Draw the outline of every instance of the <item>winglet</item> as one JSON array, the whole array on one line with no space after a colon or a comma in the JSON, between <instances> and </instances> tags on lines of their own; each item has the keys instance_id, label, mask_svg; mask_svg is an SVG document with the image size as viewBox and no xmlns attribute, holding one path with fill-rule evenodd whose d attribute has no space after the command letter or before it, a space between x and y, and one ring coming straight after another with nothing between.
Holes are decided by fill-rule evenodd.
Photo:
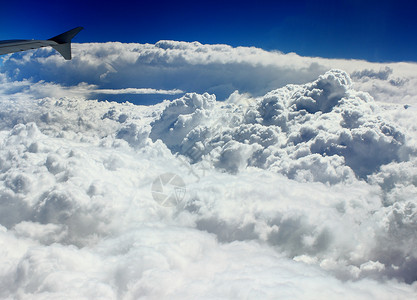
<instances>
[{"instance_id":1,"label":"winglet","mask_svg":"<svg viewBox=\"0 0 417 300\"><path fill-rule=\"evenodd\" d=\"M63 33L50 39L49 40L57 42L59 44L61 44L70 43L73 38L84 28L82 27L77 27L73 29Z\"/></svg>"},{"instance_id":2,"label":"winglet","mask_svg":"<svg viewBox=\"0 0 417 300\"><path fill-rule=\"evenodd\" d=\"M73 29L54 37L48 40L58 43L55 45L51 45L54 49L60 53L66 60L71 60L71 40L84 28L82 27L77 27Z\"/></svg>"}]
</instances>

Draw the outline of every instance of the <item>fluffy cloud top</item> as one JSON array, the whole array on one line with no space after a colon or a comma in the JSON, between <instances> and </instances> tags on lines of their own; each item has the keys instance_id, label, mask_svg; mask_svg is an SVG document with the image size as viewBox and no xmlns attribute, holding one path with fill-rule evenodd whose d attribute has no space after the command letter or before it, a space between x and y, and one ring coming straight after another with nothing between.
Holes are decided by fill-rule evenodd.
<instances>
[{"instance_id":1,"label":"fluffy cloud top","mask_svg":"<svg viewBox=\"0 0 417 300\"><path fill-rule=\"evenodd\" d=\"M385 85L401 75L413 83L413 64L390 65L389 69L373 64L306 58L248 48L233 48L223 45L209 46L196 43L161 42L155 45L90 44L77 46L74 61L66 66L51 52L45 49L20 55L26 64L11 55L4 61L0 81L0 274L0 298L196 299L230 298L269 299L412 299L416 297L417 235L417 130L414 105L405 108L402 101L413 99L411 85L392 85L394 93L379 89L382 103L360 89L371 82ZM226 101L220 101L211 93L189 93L175 99L148 106L85 99L93 90L143 88L166 92L189 91L194 83L179 80L203 74L214 81L222 66L237 72L236 86L224 93L234 92ZM160 206L153 198L152 183L168 173L181 177L185 184L185 195L175 207ZM268 89L275 83L280 86L297 74L305 74L305 82L315 71L307 62L325 70L325 63L350 65L347 71L333 70L319 74L309 82ZM245 88L245 80L264 73L265 87L258 82ZM179 76L177 85L157 84L157 76L169 78ZM195 90L208 88L215 83L201 79ZM149 85L134 79L147 77L140 72L151 72ZM277 70L283 70L279 83L272 78ZM234 76L225 74L221 79L230 84ZM171 192L177 197L175 185ZM104 69L110 63L114 69ZM123 84L123 78L132 80Z\"/></svg>"},{"instance_id":2,"label":"fluffy cloud top","mask_svg":"<svg viewBox=\"0 0 417 300\"><path fill-rule=\"evenodd\" d=\"M270 92L247 107L236 111L236 107L225 105L219 108L214 105L215 98L207 94L202 96L188 95L174 101L165 109L160 119L154 122L150 137L154 140L161 139L172 150L189 156L193 162L204 158L218 167L232 173L249 166L278 171L291 178L332 183L347 180L353 176L363 178L379 169L380 166L393 161L401 161L408 158L412 150L407 147L404 133L393 123L378 116L379 108L368 94L351 89L351 80L347 73L335 70L324 74L312 83L300 86L292 85Z\"/></svg>"}]
</instances>

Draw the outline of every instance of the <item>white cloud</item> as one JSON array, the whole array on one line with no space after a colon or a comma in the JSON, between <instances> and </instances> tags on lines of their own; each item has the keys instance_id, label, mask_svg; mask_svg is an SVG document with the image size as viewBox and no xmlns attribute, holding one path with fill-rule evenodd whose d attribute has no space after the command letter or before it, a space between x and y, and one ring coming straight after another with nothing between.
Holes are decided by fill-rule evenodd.
<instances>
[{"instance_id":1,"label":"white cloud","mask_svg":"<svg viewBox=\"0 0 417 300\"><path fill-rule=\"evenodd\" d=\"M44 80L66 86L73 86L84 82L96 86L101 89L149 88L168 91L177 89L185 92L214 93L220 101L226 99L236 90L256 96L261 96L272 90L291 84L298 84L310 82L326 71L336 68L344 70L353 75L354 83L358 90L370 92L378 101L412 104L416 103L417 64L411 63L372 63L356 60L344 60L302 57L294 53L269 52L258 48L240 47L234 48L227 45L203 45L197 42L191 43L168 41L161 41L155 44L128 44L116 43L94 44L74 44L74 59L70 62L62 60L52 49L40 49L36 51L16 54L6 58L0 70L8 76L10 81L29 79L33 82ZM377 74L386 70L392 70L383 77L366 75ZM385 99L388 94L390 99Z\"/></svg>"},{"instance_id":2,"label":"white cloud","mask_svg":"<svg viewBox=\"0 0 417 300\"><path fill-rule=\"evenodd\" d=\"M383 84L401 76L413 82L413 64L390 64L388 69L379 64L306 58L256 49L194 43L161 42L156 45L121 44L117 43L77 45L73 63L67 64L47 49L21 54L26 60L24 64L13 56L7 58L0 77L0 298L72 298L135 299L142 297L153 299L274 298L309 299L411 299L416 297L417 230L417 127L414 122L415 108L395 104L412 91L411 85L394 85L393 95L382 89L378 90L385 103L378 101L359 88L370 82ZM193 93L151 106L85 100L93 92L120 93L146 92L170 94L194 87L203 90L217 83L217 75L229 67L238 75L225 74L219 78L233 92L226 102L217 101L215 95ZM151 186L156 177L167 172L178 174L186 184L186 197L176 209L160 206L152 199ZM262 92L275 84L298 83L333 64L344 65L349 73L338 70L323 72L307 84L291 84L279 89ZM175 84L155 84L161 74L178 78ZM246 89L236 88L259 74L262 78ZM144 80L150 74L149 82L133 83L136 74ZM197 81L181 83L187 77ZM291 82L300 73L306 76ZM104 80L114 78L113 86ZM244 69L252 71L238 76ZM52 80L40 81L44 75ZM37 65L40 76L32 69ZM120 84L125 79L133 84ZM205 75L197 80L196 73Z\"/></svg>"},{"instance_id":3,"label":"white cloud","mask_svg":"<svg viewBox=\"0 0 417 300\"><path fill-rule=\"evenodd\" d=\"M411 150L406 143L405 134L393 123L378 117L379 108L369 95L352 90L349 76L344 71L333 71L321 76L315 82L302 86L290 86L271 92L260 98L246 110L235 111L235 106L218 108L214 107L215 99L209 95L187 95L172 102L153 125L150 137L154 140L160 139L172 150L189 156L195 162L206 156L209 163L230 172L250 165L276 171L294 179L334 183L350 179L355 175L360 178L365 178L386 163L402 160ZM201 152L198 158L192 156L196 151ZM200 147L198 143L202 143L205 147Z\"/></svg>"},{"instance_id":4,"label":"white cloud","mask_svg":"<svg viewBox=\"0 0 417 300\"><path fill-rule=\"evenodd\" d=\"M75 97L92 98L97 97L98 94L107 95L121 95L125 94L130 95L174 95L183 94L184 92L178 89L167 90L148 88L133 88L111 89L99 89L97 85L89 84L83 82L73 86L64 86L58 83L41 81L35 83L27 79L20 81L9 81L4 74L0 74L0 94L9 95L13 97L20 95L24 95L28 97L40 98L49 97L54 97L58 98L63 97Z\"/></svg>"},{"instance_id":5,"label":"white cloud","mask_svg":"<svg viewBox=\"0 0 417 300\"><path fill-rule=\"evenodd\" d=\"M184 92L180 90L176 89L170 90L160 90L149 88L127 88L123 89L98 89L90 91L92 93L114 94L165 94L170 95L183 94Z\"/></svg>"}]
</instances>

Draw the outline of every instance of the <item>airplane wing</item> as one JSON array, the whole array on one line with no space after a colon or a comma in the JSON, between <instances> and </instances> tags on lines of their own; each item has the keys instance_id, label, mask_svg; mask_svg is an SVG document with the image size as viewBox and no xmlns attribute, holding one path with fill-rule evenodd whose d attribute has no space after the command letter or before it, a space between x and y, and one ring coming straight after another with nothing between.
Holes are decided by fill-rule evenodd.
<instances>
[{"instance_id":1,"label":"airplane wing","mask_svg":"<svg viewBox=\"0 0 417 300\"><path fill-rule=\"evenodd\" d=\"M71 41L84 27L77 27L73 29L52 38L47 40L10 40L0 41L0 55L17 52L44 47L51 46L57 51L67 60L71 60Z\"/></svg>"}]
</instances>

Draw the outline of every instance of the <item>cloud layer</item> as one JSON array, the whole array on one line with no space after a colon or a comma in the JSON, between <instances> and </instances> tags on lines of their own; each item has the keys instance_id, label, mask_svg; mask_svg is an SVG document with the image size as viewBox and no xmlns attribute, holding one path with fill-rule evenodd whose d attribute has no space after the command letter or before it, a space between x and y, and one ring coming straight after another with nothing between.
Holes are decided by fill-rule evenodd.
<instances>
[{"instance_id":1,"label":"cloud layer","mask_svg":"<svg viewBox=\"0 0 417 300\"><path fill-rule=\"evenodd\" d=\"M405 99L412 101L413 64L396 64L383 68L377 64L298 57L294 54L271 53L259 49L175 42L161 42L155 45L120 44L116 43L76 45L75 61L65 66L54 53L46 49L19 55L23 61L9 55L3 63L0 86L0 298L18 298L183 299L243 298L288 299L411 299L416 297L417 237L417 131L414 102L405 107ZM222 90L228 99L221 102L211 93L188 93L175 99L148 106L89 100L99 90L110 93L129 92L173 93L210 88L214 84L220 67L236 71L251 70L237 78L227 74L220 78L234 87ZM163 191L179 200L175 207L159 205L152 192L154 182L168 173L180 176L185 184L185 197L178 198L178 186L166 184ZM309 63L321 70L327 63L345 65L348 72L338 70L323 71L312 80L308 79L315 72ZM246 88L245 81L264 73L265 87L259 82ZM148 85L135 79L136 74L143 80L152 68L155 72ZM157 84L157 76L168 82L177 75L179 85ZM200 85L180 80L203 74ZM274 90L272 82L283 85L297 75L305 74L290 84ZM381 88L404 75L404 84L392 84L390 91ZM278 70L283 71L279 82L270 77ZM367 91L380 91L377 101ZM106 71L106 62L115 69Z\"/></svg>"},{"instance_id":2,"label":"cloud layer","mask_svg":"<svg viewBox=\"0 0 417 300\"><path fill-rule=\"evenodd\" d=\"M6 74L8 81L19 81L30 80L31 84L44 81L68 87L85 83L101 89L131 89L180 90L186 92L208 93L215 94L218 100L226 100L236 89L241 93L248 93L255 97L262 96L272 90L291 84L303 84L314 80L320 75L331 69L337 68L345 70L352 76L355 86L358 90L370 92L377 101L394 102L411 105L416 102L417 65L412 63L389 63L381 64L355 60L343 60L301 57L294 53L285 54L278 52L269 52L258 48L240 47L234 48L227 45L204 45L197 42L190 43L171 41L161 41L155 44L128 44L116 43L94 44L74 44L74 59L70 62L66 62L51 49L44 49L7 56L0 68L0 72ZM131 101L138 103L149 103L148 98L144 98L139 95L131 95ZM94 100L96 96L86 93L87 97ZM118 98L109 96L112 101ZM125 96L118 99L126 100ZM99 99L105 99L104 95Z\"/></svg>"}]
</instances>

